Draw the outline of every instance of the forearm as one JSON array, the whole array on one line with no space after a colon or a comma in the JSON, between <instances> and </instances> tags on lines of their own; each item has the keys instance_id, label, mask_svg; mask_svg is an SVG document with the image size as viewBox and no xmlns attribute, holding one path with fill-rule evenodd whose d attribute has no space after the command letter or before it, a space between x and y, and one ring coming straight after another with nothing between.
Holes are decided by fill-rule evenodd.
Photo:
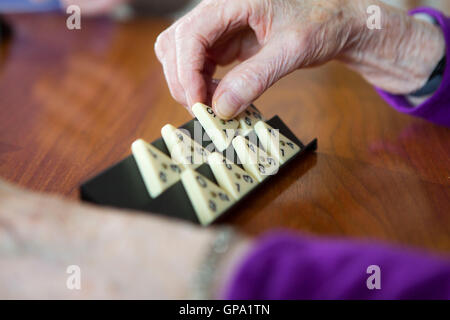
<instances>
[{"instance_id":1,"label":"forearm","mask_svg":"<svg viewBox=\"0 0 450 320\"><path fill-rule=\"evenodd\" d=\"M204 229L144 214L82 205L60 199L3 186L0 181L0 271L0 297L5 298L148 298L190 298L191 281L216 234L214 229ZM69 265L78 265L81 269L81 290L68 290L66 286L66 270ZM233 259L234 249L229 257ZM218 278L226 272L222 270Z\"/></svg>"},{"instance_id":2,"label":"forearm","mask_svg":"<svg viewBox=\"0 0 450 320\"><path fill-rule=\"evenodd\" d=\"M0 181L0 298L56 298L111 299L122 298L185 299L192 298L194 280L218 233L215 228L201 228L183 223L135 212L130 212L84 205L53 197L21 190ZM217 269L213 271L208 290L211 298L220 296L233 271L248 251L251 241L244 236L237 234L229 248L221 257ZM82 290L68 290L66 286L66 268L71 265L78 265L81 270Z\"/></svg>"},{"instance_id":3,"label":"forearm","mask_svg":"<svg viewBox=\"0 0 450 320\"><path fill-rule=\"evenodd\" d=\"M360 23L361 29L356 41L350 43L339 58L342 61L362 75L368 82L375 86L393 94L409 94L421 88L427 81L432 72L444 55L446 45L442 30L438 27L426 22L420 21L408 15L403 11L378 2L381 9L381 30L370 30L366 25L365 20L368 16L366 9L374 1L356 1L362 19Z\"/></svg>"}]
</instances>

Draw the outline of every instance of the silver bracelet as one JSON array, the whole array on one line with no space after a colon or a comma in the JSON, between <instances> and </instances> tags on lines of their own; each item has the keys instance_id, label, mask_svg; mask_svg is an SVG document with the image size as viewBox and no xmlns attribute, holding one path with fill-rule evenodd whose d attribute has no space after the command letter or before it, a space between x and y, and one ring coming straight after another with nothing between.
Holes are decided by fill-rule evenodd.
<instances>
[{"instance_id":1,"label":"silver bracelet","mask_svg":"<svg viewBox=\"0 0 450 320\"><path fill-rule=\"evenodd\" d=\"M193 279L191 287L191 299L198 300L206 300L214 298L214 293L211 292L216 270L223 255L228 252L235 238L236 234L233 228L229 227L224 227L219 229L218 233L199 268Z\"/></svg>"}]
</instances>

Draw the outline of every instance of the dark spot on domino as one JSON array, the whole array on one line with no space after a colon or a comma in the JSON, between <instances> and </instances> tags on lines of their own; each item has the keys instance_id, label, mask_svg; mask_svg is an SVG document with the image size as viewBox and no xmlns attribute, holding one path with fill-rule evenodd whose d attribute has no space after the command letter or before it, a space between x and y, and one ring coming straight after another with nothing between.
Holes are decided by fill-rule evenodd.
<instances>
[{"instance_id":1,"label":"dark spot on domino","mask_svg":"<svg viewBox=\"0 0 450 320\"><path fill-rule=\"evenodd\" d=\"M181 173L181 170L179 166L174 164L171 164L170 167L172 171L179 173Z\"/></svg>"},{"instance_id":2,"label":"dark spot on domino","mask_svg":"<svg viewBox=\"0 0 450 320\"><path fill-rule=\"evenodd\" d=\"M258 164L259 172L260 170L261 174L265 174L265 168L262 164Z\"/></svg>"},{"instance_id":3,"label":"dark spot on domino","mask_svg":"<svg viewBox=\"0 0 450 320\"><path fill-rule=\"evenodd\" d=\"M221 192L219 192L219 198L223 201L229 201L229 199L228 195L225 194Z\"/></svg>"},{"instance_id":4,"label":"dark spot on domino","mask_svg":"<svg viewBox=\"0 0 450 320\"><path fill-rule=\"evenodd\" d=\"M216 210L216 205L214 201L213 200L209 200L209 207L214 213Z\"/></svg>"},{"instance_id":5,"label":"dark spot on domino","mask_svg":"<svg viewBox=\"0 0 450 320\"><path fill-rule=\"evenodd\" d=\"M196 179L198 183L202 188L206 188L207 186L206 182L201 176L197 175L196 178Z\"/></svg>"}]
</instances>

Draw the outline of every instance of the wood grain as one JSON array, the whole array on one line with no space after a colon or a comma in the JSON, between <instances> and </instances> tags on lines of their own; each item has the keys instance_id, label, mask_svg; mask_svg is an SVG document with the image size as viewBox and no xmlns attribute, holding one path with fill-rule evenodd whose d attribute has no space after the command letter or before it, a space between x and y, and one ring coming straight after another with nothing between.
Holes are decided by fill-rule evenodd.
<instances>
[{"instance_id":1,"label":"wood grain","mask_svg":"<svg viewBox=\"0 0 450 320\"><path fill-rule=\"evenodd\" d=\"M383 102L369 85L358 76L335 62L320 68L296 72L278 83L255 103L267 117L278 114L301 140L307 141L319 137L319 153L307 157L304 161L292 165L257 195L241 206L227 221L248 233L256 235L273 228L288 228L316 234L372 239L445 251L450 251L450 130L396 112ZM55 193L77 199L80 183L130 154L130 145L137 137L151 141L160 137L160 128L168 123L178 126L190 119L190 115L170 97L161 68L154 55L153 44L157 35L170 24L165 20L139 20L122 25L105 19L84 20L82 31L68 31L65 27L65 17L56 15L28 16L7 16L14 29L14 35L10 44L1 50L0 75L0 177L34 190Z\"/></svg>"}]
</instances>

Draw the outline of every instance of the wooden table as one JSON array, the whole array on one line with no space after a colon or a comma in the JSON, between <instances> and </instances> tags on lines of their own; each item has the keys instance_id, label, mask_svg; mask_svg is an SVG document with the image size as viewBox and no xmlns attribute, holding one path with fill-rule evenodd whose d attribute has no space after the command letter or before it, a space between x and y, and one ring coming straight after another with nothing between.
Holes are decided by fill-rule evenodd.
<instances>
[{"instance_id":1,"label":"wooden table","mask_svg":"<svg viewBox=\"0 0 450 320\"><path fill-rule=\"evenodd\" d=\"M444 251L450 251L450 130L395 112L358 76L335 62L319 69L300 71L280 81L255 103L267 117L278 114L305 143L318 136L319 146L317 154L312 154L276 178L273 185L266 185L259 194L251 197L244 208L230 217L228 222L253 235L274 228L289 228L315 234L368 238ZM161 127L168 123L178 126L189 120L189 114L171 98L161 68L154 55L153 46L156 37L170 22L163 20L142 20L120 25L107 19L83 20L82 31L70 31L65 28L65 17L53 15L7 17L14 27L15 34L9 46L2 49L0 68L0 177L30 189L54 193L77 199L79 184L130 154L130 144L138 137L151 141L159 137Z\"/></svg>"}]
</instances>

